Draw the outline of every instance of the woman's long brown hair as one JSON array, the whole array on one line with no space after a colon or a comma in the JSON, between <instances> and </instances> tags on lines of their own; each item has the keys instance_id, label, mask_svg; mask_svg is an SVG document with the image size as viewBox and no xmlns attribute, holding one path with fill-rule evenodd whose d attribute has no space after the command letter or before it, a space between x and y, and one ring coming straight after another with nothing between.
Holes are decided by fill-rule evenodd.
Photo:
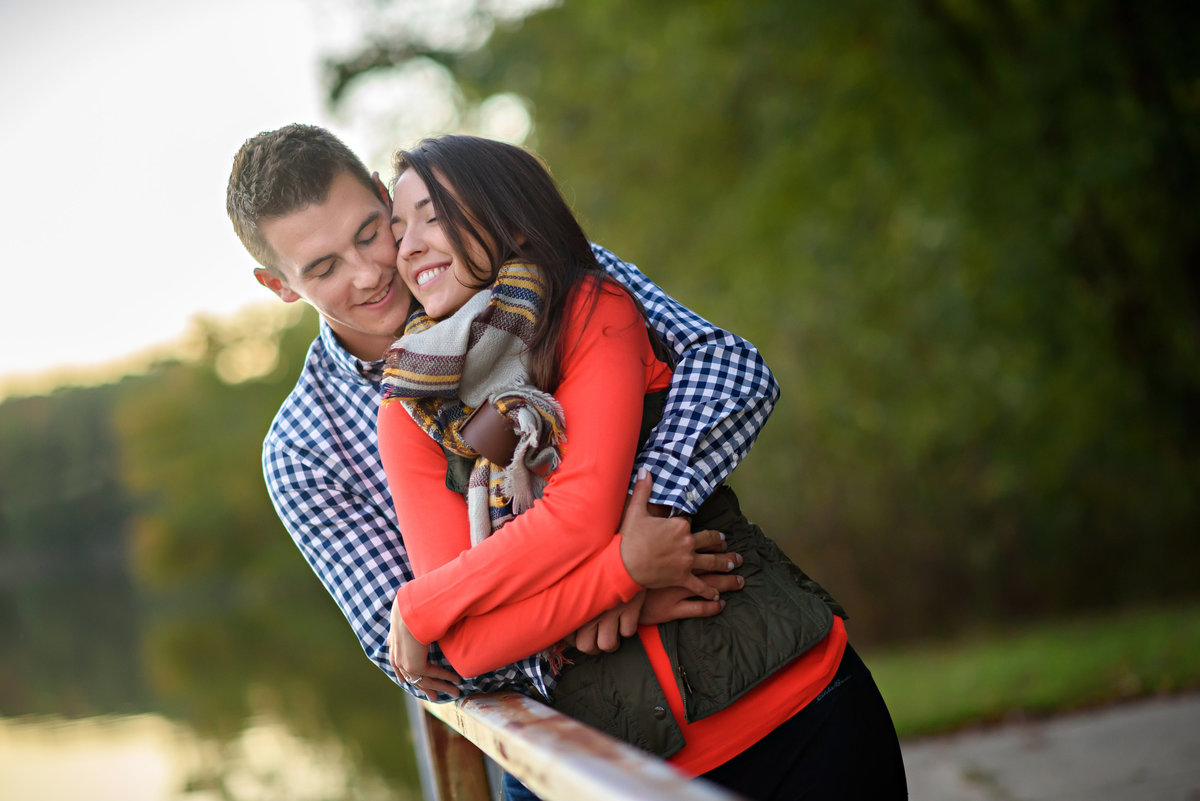
<instances>
[{"instance_id":1,"label":"woman's long brown hair","mask_svg":"<svg viewBox=\"0 0 1200 801\"><path fill-rule=\"evenodd\" d=\"M540 266L547 286L545 305L529 347L530 381L543 390L551 392L558 386L560 357L567 351L561 339L570 292L589 274L601 279L591 284L592 295L588 308L593 308L601 287L629 293L624 286L608 278L597 262L587 238L546 168L535 156L521 148L503 142L463 135L450 135L422 140L415 148L396 152L393 164L396 178L411 168L422 179L457 257L470 267L481 289L491 284L505 261L518 257ZM465 236L477 243L489 257L486 265L472 264L467 255Z\"/></svg>"}]
</instances>

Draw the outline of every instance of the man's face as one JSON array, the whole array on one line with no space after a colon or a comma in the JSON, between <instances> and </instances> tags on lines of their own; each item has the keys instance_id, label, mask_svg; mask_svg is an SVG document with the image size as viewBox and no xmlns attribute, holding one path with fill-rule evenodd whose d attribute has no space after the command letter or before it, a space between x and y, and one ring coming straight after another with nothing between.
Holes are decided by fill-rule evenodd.
<instances>
[{"instance_id":1,"label":"man's face","mask_svg":"<svg viewBox=\"0 0 1200 801\"><path fill-rule=\"evenodd\" d=\"M390 209L380 195L371 192L349 173L343 172L334 179L325 201L262 224L263 235L278 257L277 265L283 279L262 268L255 271L257 279L286 302L307 301L327 321L347 351L368 362L382 357L403 326L412 297L396 271L396 248L390 232Z\"/></svg>"}]
</instances>

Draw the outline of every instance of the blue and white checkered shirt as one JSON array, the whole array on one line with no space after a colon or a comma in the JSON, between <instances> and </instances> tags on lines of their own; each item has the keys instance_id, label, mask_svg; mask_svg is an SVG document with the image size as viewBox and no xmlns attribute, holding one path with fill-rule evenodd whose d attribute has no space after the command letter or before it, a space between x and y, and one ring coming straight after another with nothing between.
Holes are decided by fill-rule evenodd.
<instances>
[{"instance_id":1,"label":"blue and white checkered shirt","mask_svg":"<svg viewBox=\"0 0 1200 801\"><path fill-rule=\"evenodd\" d=\"M298 382L279 411L264 441L263 459L266 484L278 514L300 550L353 627L367 656L392 679L420 697L422 692L398 680L389 663L386 643L391 605L398 587L413 577L376 445L376 423L383 361L364 364L344 350L323 320ZM601 265L641 299L652 325L679 357L661 420L638 459L654 479L653 501L693 513L716 486L725 479L750 449L780 394L777 383L754 346L714 326L674 301L636 269L602 248L592 246ZM508 667L463 681L463 694L531 685L548 698L555 682L548 663L534 655ZM431 649L430 662L450 667L435 644Z\"/></svg>"}]
</instances>

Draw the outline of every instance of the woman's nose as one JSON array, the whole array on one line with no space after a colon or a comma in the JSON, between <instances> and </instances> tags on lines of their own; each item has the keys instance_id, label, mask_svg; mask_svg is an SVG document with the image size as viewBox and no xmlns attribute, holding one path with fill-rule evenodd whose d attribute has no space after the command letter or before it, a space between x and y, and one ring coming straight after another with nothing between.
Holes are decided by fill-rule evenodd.
<instances>
[{"instance_id":1,"label":"woman's nose","mask_svg":"<svg viewBox=\"0 0 1200 801\"><path fill-rule=\"evenodd\" d=\"M414 230L410 230L403 235L399 243L397 251L397 255L399 259L407 259L416 254L423 252L424 248L423 240L420 236L418 231Z\"/></svg>"}]
</instances>

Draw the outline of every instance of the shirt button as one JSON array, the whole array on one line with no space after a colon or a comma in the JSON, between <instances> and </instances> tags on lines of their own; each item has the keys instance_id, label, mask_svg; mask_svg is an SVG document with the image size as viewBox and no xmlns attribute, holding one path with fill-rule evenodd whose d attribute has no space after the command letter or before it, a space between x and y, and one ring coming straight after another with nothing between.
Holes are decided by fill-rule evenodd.
<instances>
[{"instance_id":1,"label":"shirt button","mask_svg":"<svg viewBox=\"0 0 1200 801\"><path fill-rule=\"evenodd\" d=\"M653 714L655 718L660 720L666 717L666 709L661 706L655 706L653 709Z\"/></svg>"}]
</instances>

